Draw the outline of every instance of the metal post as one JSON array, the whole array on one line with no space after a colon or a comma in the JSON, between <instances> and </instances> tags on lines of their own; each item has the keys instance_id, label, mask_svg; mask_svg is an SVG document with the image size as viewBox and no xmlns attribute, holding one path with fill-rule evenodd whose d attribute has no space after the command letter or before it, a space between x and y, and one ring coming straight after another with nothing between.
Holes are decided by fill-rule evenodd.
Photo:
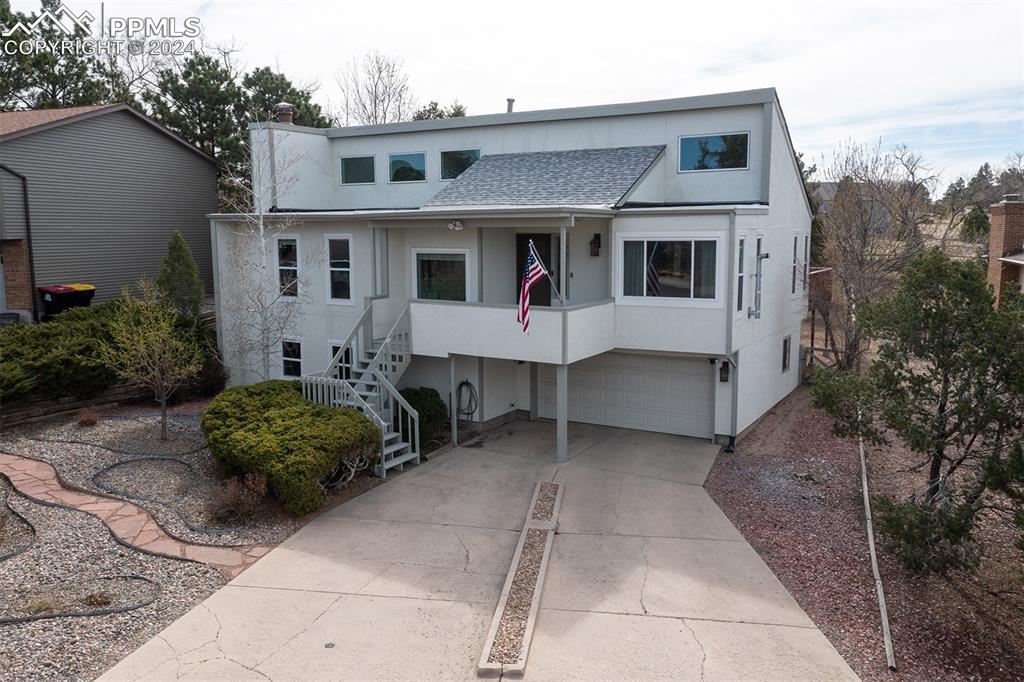
<instances>
[{"instance_id":1,"label":"metal post","mask_svg":"<svg viewBox=\"0 0 1024 682\"><path fill-rule=\"evenodd\" d=\"M456 372L455 355L450 356L450 398L449 403L450 407L452 440L453 445L458 445L458 419L456 399Z\"/></svg>"},{"instance_id":2,"label":"metal post","mask_svg":"<svg viewBox=\"0 0 1024 682\"><path fill-rule=\"evenodd\" d=\"M567 388L568 366L564 364L556 365L556 425L557 463L564 463L568 461L568 444L567 421L568 414L567 403Z\"/></svg>"},{"instance_id":3,"label":"metal post","mask_svg":"<svg viewBox=\"0 0 1024 682\"><path fill-rule=\"evenodd\" d=\"M568 291L567 287L568 277L568 229L563 225L560 229L560 258L559 287L560 299L563 305L568 301Z\"/></svg>"}]
</instances>

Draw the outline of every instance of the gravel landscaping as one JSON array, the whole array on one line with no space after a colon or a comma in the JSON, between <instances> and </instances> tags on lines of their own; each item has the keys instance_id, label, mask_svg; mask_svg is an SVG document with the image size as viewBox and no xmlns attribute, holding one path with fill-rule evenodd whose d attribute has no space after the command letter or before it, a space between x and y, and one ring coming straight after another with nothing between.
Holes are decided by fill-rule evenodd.
<instances>
[{"instance_id":1,"label":"gravel landscaping","mask_svg":"<svg viewBox=\"0 0 1024 682\"><path fill-rule=\"evenodd\" d=\"M12 490L10 483L0 475L0 561L13 556L27 550L34 541L35 532L31 524L13 510L9 504L9 500Z\"/></svg>"},{"instance_id":2,"label":"gravel landscaping","mask_svg":"<svg viewBox=\"0 0 1024 682\"><path fill-rule=\"evenodd\" d=\"M837 438L831 432L831 420L812 405L809 390L803 386L768 413L732 454L720 454L705 484L710 494L860 677L865 680L951 680L1024 679L1024 581L1019 553L1012 546L1012 535L992 522L980 529L990 550L976 576L913 577L879 545L879 562L887 599L898 671L892 674L886 668L877 601L869 560L860 487L859 459L856 441ZM882 448L867 453L871 493L904 497L920 485L921 472L907 472L912 458L898 448Z\"/></svg>"},{"instance_id":3,"label":"gravel landscaping","mask_svg":"<svg viewBox=\"0 0 1024 682\"><path fill-rule=\"evenodd\" d=\"M552 519L559 486L550 482L541 482L539 492L533 508L532 519L535 520L548 521Z\"/></svg>"},{"instance_id":4,"label":"gravel landscaping","mask_svg":"<svg viewBox=\"0 0 1024 682\"><path fill-rule=\"evenodd\" d=\"M199 413L177 413L170 417L168 442L159 441L159 419L158 415L128 410L102 414L96 426L83 427L72 421L15 430L0 437L0 450L45 461L55 467L66 486L129 500L148 510L167 532L188 542L226 546L264 544L277 544L290 535L301 525L301 520L290 517L269 497L256 508L252 517L239 525L224 525L218 518L218 501L225 498L223 487L224 474L208 450L199 425Z\"/></svg>"},{"instance_id":5,"label":"gravel landscaping","mask_svg":"<svg viewBox=\"0 0 1024 682\"><path fill-rule=\"evenodd\" d=\"M516 570L488 659L490 663L512 664L518 662L521 656L524 637L528 621L549 531L537 529L528 529Z\"/></svg>"},{"instance_id":6,"label":"gravel landscaping","mask_svg":"<svg viewBox=\"0 0 1024 682\"><path fill-rule=\"evenodd\" d=\"M197 563L156 557L122 546L112 538L105 524L90 514L37 504L14 492L10 497L11 506L37 529L36 543L26 552L0 562L0 614L9 614L28 597L35 602L24 607L69 606L74 610L97 610L143 602L154 596L153 583L160 586L151 604L119 613L86 617L60 617L0 626L0 669L5 680L91 680L142 644L226 582L216 569Z\"/></svg>"}]
</instances>

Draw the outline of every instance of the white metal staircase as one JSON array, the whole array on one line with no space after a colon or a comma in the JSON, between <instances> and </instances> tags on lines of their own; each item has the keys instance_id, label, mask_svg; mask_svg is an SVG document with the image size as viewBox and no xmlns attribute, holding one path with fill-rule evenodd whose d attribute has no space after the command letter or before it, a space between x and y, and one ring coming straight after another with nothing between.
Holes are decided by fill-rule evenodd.
<instances>
[{"instance_id":1,"label":"white metal staircase","mask_svg":"<svg viewBox=\"0 0 1024 682\"><path fill-rule=\"evenodd\" d=\"M372 339L372 301L361 316L326 370L319 375L308 375L301 378L303 395L309 400L323 405L353 407L375 422L381 432L381 456L374 472L383 479L390 468L402 469L407 462L420 463L419 417L417 411L403 398L395 387L411 360L411 341L408 306L402 312L384 339Z\"/></svg>"}]
</instances>

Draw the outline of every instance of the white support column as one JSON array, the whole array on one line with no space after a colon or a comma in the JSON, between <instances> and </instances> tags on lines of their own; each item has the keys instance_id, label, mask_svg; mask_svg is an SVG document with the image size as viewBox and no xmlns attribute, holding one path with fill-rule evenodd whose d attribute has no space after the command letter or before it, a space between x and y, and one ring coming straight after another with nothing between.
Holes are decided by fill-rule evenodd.
<instances>
[{"instance_id":1,"label":"white support column","mask_svg":"<svg viewBox=\"0 0 1024 682\"><path fill-rule=\"evenodd\" d=\"M538 364L535 362L529 362L530 414L530 421L536 421L539 417L539 377Z\"/></svg>"},{"instance_id":2,"label":"white support column","mask_svg":"<svg viewBox=\"0 0 1024 682\"><path fill-rule=\"evenodd\" d=\"M567 402L568 366L564 364L556 365L556 423L557 463L564 463L568 461L568 407Z\"/></svg>"},{"instance_id":3,"label":"white support column","mask_svg":"<svg viewBox=\"0 0 1024 682\"><path fill-rule=\"evenodd\" d=\"M568 269L569 265L568 258L568 230L564 225L560 229L559 279L559 292L562 298L563 305L569 303L568 288Z\"/></svg>"},{"instance_id":4,"label":"white support column","mask_svg":"<svg viewBox=\"0 0 1024 682\"><path fill-rule=\"evenodd\" d=\"M458 445L458 419L456 399L456 359L453 354L450 358L450 387L449 400L451 419L451 427L452 441L453 445Z\"/></svg>"}]
</instances>

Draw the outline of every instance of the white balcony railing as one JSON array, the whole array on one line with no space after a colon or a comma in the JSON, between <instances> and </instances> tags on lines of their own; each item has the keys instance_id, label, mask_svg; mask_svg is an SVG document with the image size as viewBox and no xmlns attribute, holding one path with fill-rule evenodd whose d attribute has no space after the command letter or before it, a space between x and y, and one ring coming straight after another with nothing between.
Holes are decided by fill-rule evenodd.
<instances>
[{"instance_id":1,"label":"white balcony railing","mask_svg":"<svg viewBox=\"0 0 1024 682\"><path fill-rule=\"evenodd\" d=\"M409 306L411 325L412 350L413 354L443 357L454 354L559 364L573 362L610 350L614 347L614 302L610 300L560 307L531 307L530 333L525 335L516 319L516 305L423 300L411 300Z\"/></svg>"}]
</instances>

